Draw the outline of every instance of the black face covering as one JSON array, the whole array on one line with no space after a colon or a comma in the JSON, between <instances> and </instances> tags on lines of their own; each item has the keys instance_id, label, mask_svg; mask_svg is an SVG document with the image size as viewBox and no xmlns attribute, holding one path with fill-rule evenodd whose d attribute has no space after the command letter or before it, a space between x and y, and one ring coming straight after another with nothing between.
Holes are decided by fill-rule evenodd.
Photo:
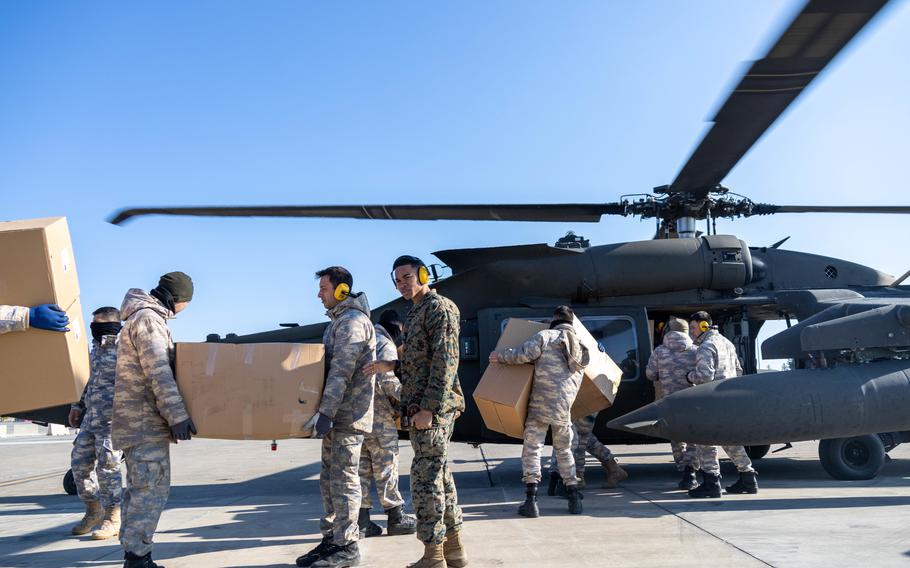
<instances>
[{"instance_id":1,"label":"black face covering","mask_svg":"<svg viewBox=\"0 0 910 568\"><path fill-rule=\"evenodd\" d=\"M150 295L161 301L161 303L173 313L176 313L174 297L168 289L162 286L158 286L150 291Z\"/></svg>"},{"instance_id":2,"label":"black face covering","mask_svg":"<svg viewBox=\"0 0 910 568\"><path fill-rule=\"evenodd\" d=\"M122 326L120 322L92 322L90 325L92 335L95 341L101 342L103 336L108 335L117 335L119 332Z\"/></svg>"},{"instance_id":3,"label":"black face covering","mask_svg":"<svg viewBox=\"0 0 910 568\"><path fill-rule=\"evenodd\" d=\"M549 329L553 329L559 325L564 324L566 324L572 326L573 322L566 320L558 319L552 321L549 326Z\"/></svg>"}]
</instances>

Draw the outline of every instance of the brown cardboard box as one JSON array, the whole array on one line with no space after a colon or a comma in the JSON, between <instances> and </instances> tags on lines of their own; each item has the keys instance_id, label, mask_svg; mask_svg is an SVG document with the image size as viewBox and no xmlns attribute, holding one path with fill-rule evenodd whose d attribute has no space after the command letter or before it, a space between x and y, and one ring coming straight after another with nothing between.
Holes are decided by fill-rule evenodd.
<instances>
[{"instance_id":1,"label":"brown cardboard box","mask_svg":"<svg viewBox=\"0 0 910 568\"><path fill-rule=\"evenodd\" d=\"M589 351L590 361L585 370L579 392L573 405L571 414L573 421L612 406L622 375L622 371L605 352L601 351L596 340L576 317L573 323L579 340Z\"/></svg>"},{"instance_id":2,"label":"brown cardboard box","mask_svg":"<svg viewBox=\"0 0 910 568\"><path fill-rule=\"evenodd\" d=\"M534 368L532 364L518 365L507 365L493 363L489 364L475 390L473 396L487 428L522 440L529 397L532 385ZM512 318L507 321L506 326L496 346L497 350L519 346L539 331L547 328L547 324Z\"/></svg>"},{"instance_id":3,"label":"brown cardboard box","mask_svg":"<svg viewBox=\"0 0 910 568\"><path fill-rule=\"evenodd\" d=\"M177 383L200 437L206 438L267 440L306 437L311 434L302 427L318 410L324 383L324 347L320 344L274 343L240 344L206 343L177 343L176 368Z\"/></svg>"},{"instance_id":4,"label":"brown cardboard box","mask_svg":"<svg viewBox=\"0 0 910 568\"><path fill-rule=\"evenodd\" d=\"M65 404L78 400L90 373L88 353L89 347L79 301L79 286L72 248L65 218L52 218L0 223L0 305L32 306L45 303L56 303L66 311L70 319L70 332L60 333L36 329L0 335L0 392L0 415Z\"/></svg>"}]
</instances>

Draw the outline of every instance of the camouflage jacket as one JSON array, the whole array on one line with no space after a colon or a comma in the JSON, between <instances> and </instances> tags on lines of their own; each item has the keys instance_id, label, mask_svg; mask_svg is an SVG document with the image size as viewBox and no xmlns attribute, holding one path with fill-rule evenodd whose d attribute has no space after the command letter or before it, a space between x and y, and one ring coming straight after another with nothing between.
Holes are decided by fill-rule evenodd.
<instances>
[{"instance_id":1,"label":"camouflage jacket","mask_svg":"<svg viewBox=\"0 0 910 568\"><path fill-rule=\"evenodd\" d=\"M166 320L175 315L156 299L140 289L130 289L122 302L121 313L124 323L119 336L112 422L112 442L115 449L124 449L138 444L171 440L169 426L183 422L189 418L184 402L176 383L172 366L174 355L173 341Z\"/></svg>"},{"instance_id":2,"label":"camouflage jacket","mask_svg":"<svg viewBox=\"0 0 910 568\"><path fill-rule=\"evenodd\" d=\"M689 373L688 378L694 384L702 384L708 382L742 375L742 367L734 345L713 327L706 332L702 333L697 340L697 346L695 369Z\"/></svg>"},{"instance_id":3,"label":"camouflage jacket","mask_svg":"<svg viewBox=\"0 0 910 568\"><path fill-rule=\"evenodd\" d=\"M646 370L646 377L652 381L658 381L662 388L662 397L691 386L688 380L688 373L695 369L696 349L687 333L676 331L668 331L664 336L662 344L653 351L649 359Z\"/></svg>"},{"instance_id":4,"label":"camouflage jacket","mask_svg":"<svg viewBox=\"0 0 910 568\"><path fill-rule=\"evenodd\" d=\"M373 430L370 436L377 437L386 437L390 436L397 437L396 419L399 414L399 410L401 394L401 383L393 371L376 375L376 384L374 400L374 407ZM376 360L385 361L393 361L398 359L396 346L390 335L382 326L377 324L375 328L376 336Z\"/></svg>"},{"instance_id":5,"label":"camouflage jacket","mask_svg":"<svg viewBox=\"0 0 910 568\"><path fill-rule=\"evenodd\" d=\"M541 331L518 347L497 351L497 359L502 363L511 365L529 363L534 363L534 378L528 408L527 418L552 424L571 425L571 408L580 387L584 369L590 358L588 351L578 340L571 324L559 324L555 328Z\"/></svg>"},{"instance_id":6,"label":"camouflage jacket","mask_svg":"<svg viewBox=\"0 0 910 568\"><path fill-rule=\"evenodd\" d=\"M0 305L0 334L15 331L25 331L28 327L28 318L29 310L27 307Z\"/></svg>"},{"instance_id":7,"label":"camouflage jacket","mask_svg":"<svg viewBox=\"0 0 910 568\"><path fill-rule=\"evenodd\" d=\"M362 294L349 296L326 313L331 321L324 333L323 339L326 355L326 380L318 412L333 419L333 428L360 433L370 433L373 426L373 405L375 381L374 376L363 374L363 366L375 359L376 340L374 327L369 318L370 311L366 295Z\"/></svg>"},{"instance_id":8,"label":"camouflage jacket","mask_svg":"<svg viewBox=\"0 0 910 568\"><path fill-rule=\"evenodd\" d=\"M84 413L80 428L101 435L110 436L115 383L118 342L118 336L112 335L104 335L101 342L93 341L93 346L90 357L91 374L79 402L71 406Z\"/></svg>"},{"instance_id":9,"label":"camouflage jacket","mask_svg":"<svg viewBox=\"0 0 910 568\"><path fill-rule=\"evenodd\" d=\"M431 289L407 314L403 333L401 357L402 407L416 406L437 416L463 411L466 406L458 377L459 352L460 314L456 304Z\"/></svg>"}]
</instances>

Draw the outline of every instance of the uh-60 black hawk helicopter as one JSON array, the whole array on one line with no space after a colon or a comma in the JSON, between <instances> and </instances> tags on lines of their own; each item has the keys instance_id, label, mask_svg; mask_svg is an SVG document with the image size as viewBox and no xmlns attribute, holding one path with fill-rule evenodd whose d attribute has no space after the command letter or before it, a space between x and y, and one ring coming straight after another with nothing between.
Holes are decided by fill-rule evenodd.
<instances>
[{"instance_id":1,"label":"uh-60 black hawk helicopter","mask_svg":"<svg viewBox=\"0 0 910 568\"><path fill-rule=\"evenodd\" d=\"M757 203L720 185L726 175L771 125L886 2L881 0L810 0L763 58L753 63L721 107L709 131L671 184L655 188L653 193L600 204L294 206L141 208L120 211L111 222L118 224L138 215L317 217L376 219L598 222L604 214L656 219L657 229L654 240L594 246L571 236L556 243L438 251L435 255L453 274L435 281L434 288L457 303L462 313L460 380L467 397L467 409L456 426L455 439L470 442L516 442L485 427L471 397L507 317L547 318L555 305L569 303L624 372L615 404L598 415L594 433L605 443L643 443L672 438L699 443L744 444L762 456L770 444L822 438L819 455L830 474L843 479L872 478L881 468L887 451L910 437L910 288L897 279L868 267L834 258L770 247L750 247L736 236L715 234L714 219L786 213L910 213L910 206L782 206ZM642 373L654 344L653 325L673 314L685 315L700 310L708 310L723 333L735 343L747 376L691 388L654 402L654 389ZM795 370L756 374L756 336L765 321L796 318L799 323L763 342L764 357L795 359ZM325 327L323 323L209 340L236 342L318 342ZM378 315L386 306L405 312L407 305L399 299L373 311ZM695 231L699 221L706 221L706 234ZM674 278L654 278L656 268Z\"/></svg>"}]
</instances>

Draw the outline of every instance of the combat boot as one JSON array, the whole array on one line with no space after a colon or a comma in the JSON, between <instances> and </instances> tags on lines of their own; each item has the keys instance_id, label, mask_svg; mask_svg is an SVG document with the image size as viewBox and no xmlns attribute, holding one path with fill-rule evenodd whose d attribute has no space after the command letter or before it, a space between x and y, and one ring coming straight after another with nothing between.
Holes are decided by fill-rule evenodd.
<instances>
[{"instance_id":1,"label":"combat boot","mask_svg":"<svg viewBox=\"0 0 910 568\"><path fill-rule=\"evenodd\" d=\"M92 533L93 540L103 540L118 536L120 530L121 520L121 510L119 505L116 505L105 508L104 513L104 517L101 526Z\"/></svg>"},{"instance_id":2,"label":"combat boot","mask_svg":"<svg viewBox=\"0 0 910 568\"><path fill-rule=\"evenodd\" d=\"M757 473L753 471L754 472L741 472L738 481L732 485L725 488L727 494L758 494Z\"/></svg>"},{"instance_id":3,"label":"combat boot","mask_svg":"<svg viewBox=\"0 0 910 568\"><path fill-rule=\"evenodd\" d=\"M549 476L547 494L549 496L556 496L557 487L561 479L559 474L555 471L550 471Z\"/></svg>"},{"instance_id":4,"label":"combat boot","mask_svg":"<svg viewBox=\"0 0 910 568\"><path fill-rule=\"evenodd\" d=\"M398 506L386 511L387 517L387 534L391 536L412 534L416 533L417 528L416 523L416 518L412 515L404 513L402 506Z\"/></svg>"},{"instance_id":5,"label":"combat boot","mask_svg":"<svg viewBox=\"0 0 910 568\"><path fill-rule=\"evenodd\" d=\"M361 557L360 558L358 543L355 541L344 545L336 545L332 544L324 554L310 566L314 568L345 568L359 565Z\"/></svg>"},{"instance_id":6,"label":"combat boot","mask_svg":"<svg viewBox=\"0 0 910 568\"><path fill-rule=\"evenodd\" d=\"M583 490L586 486L585 475L585 470L579 468L576 472L576 477L578 481L578 488Z\"/></svg>"},{"instance_id":7,"label":"combat boot","mask_svg":"<svg viewBox=\"0 0 910 568\"><path fill-rule=\"evenodd\" d=\"M359 510L358 522L359 534L360 538L364 538L382 535L382 527L370 520L370 509L364 507Z\"/></svg>"},{"instance_id":8,"label":"combat boot","mask_svg":"<svg viewBox=\"0 0 910 568\"><path fill-rule=\"evenodd\" d=\"M721 498L721 488L719 483L720 479L719 475L702 472L703 482L697 488L689 490L688 493L689 497L694 498Z\"/></svg>"},{"instance_id":9,"label":"combat boot","mask_svg":"<svg viewBox=\"0 0 910 568\"><path fill-rule=\"evenodd\" d=\"M695 469L690 466L686 466L683 472L683 475L681 479L678 484L678 488L684 490L690 490L695 488L699 485L696 476Z\"/></svg>"},{"instance_id":10,"label":"combat boot","mask_svg":"<svg viewBox=\"0 0 910 568\"><path fill-rule=\"evenodd\" d=\"M415 562L408 565L408 568L448 568L444 557L443 544L438 544L430 543L425 545L424 555Z\"/></svg>"},{"instance_id":11,"label":"combat boot","mask_svg":"<svg viewBox=\"0 0 910 568\"><path fill-rule=\"evenodd\" d=\"M524 503L519 506L518 513L519 515L531 518L535 518L539 517L539 509L537 499L538 483L528 483L526 486L526 499Z\"/></svg>"},{"instance_id":12,"label":"combat boot","mask_svg":"<svg viewBox=\"0 0 910 568\"><path fill-rule=\"evenodd\" d=\"M313 549L296 559L296 566L301 567L308 567L313 565L332 545L333 535L323 536L322 541Z\"/></svg>"},{"instance_id":13,"label":"combat boot","mask_svg":"<svg viewBox=\"0 0 910 568\"><path fill-rule=\"evenodd\" d=\"M147 553L143 556L139 556L130 552L126 552L124 556L125 560L123 568L165 568L164 566L154 563L151 557L151 552Z\"/></svg>"},{"instance_id":14,"label":"combat boot","mask_svg":"<svg viewBox=\"0 0 910 568\"><path fill-rule=\"evenodd\" d=\"M622 481L628 478L628 473L620 467L614 458L610 458L603 466L605 470L606 476L602 486L605 488L614 488Z\"/></svg>"},{"instance_id":15,"label":"combat boot","mask_svg":"<svg viewBox=\"0 0 910 568\"><path fill-rule=\"evenodd\" d=\"M84 516L79 523L72 528L71 535L84 535L90 533L104 518L104 513L98 500L93 501L85 501L86 510Z\"/></svg>"},{"instance_id":16,"label":"combat boot","mask_svg":"<svg viewBox=\"0 0 910 568\"><path fill-rule=\"evenodd\" d=\"M577 486L573 485L571 486L567 486L568 506L570 514L581 514L583 511L582 501L583 497L582 493L579 491Z\"/></svg>"},{"instance_id":17,"label":"combat boot","mask_svg":"<svg viewBox=\"0 0 910 568\"><path fill-rule=\"evenodd\" d=\"M462 568L468 565L468 561L464 547L461 539L460 530L446 531L443 547L444 564L450 568Z\"/></svg>"}]
</instances>

